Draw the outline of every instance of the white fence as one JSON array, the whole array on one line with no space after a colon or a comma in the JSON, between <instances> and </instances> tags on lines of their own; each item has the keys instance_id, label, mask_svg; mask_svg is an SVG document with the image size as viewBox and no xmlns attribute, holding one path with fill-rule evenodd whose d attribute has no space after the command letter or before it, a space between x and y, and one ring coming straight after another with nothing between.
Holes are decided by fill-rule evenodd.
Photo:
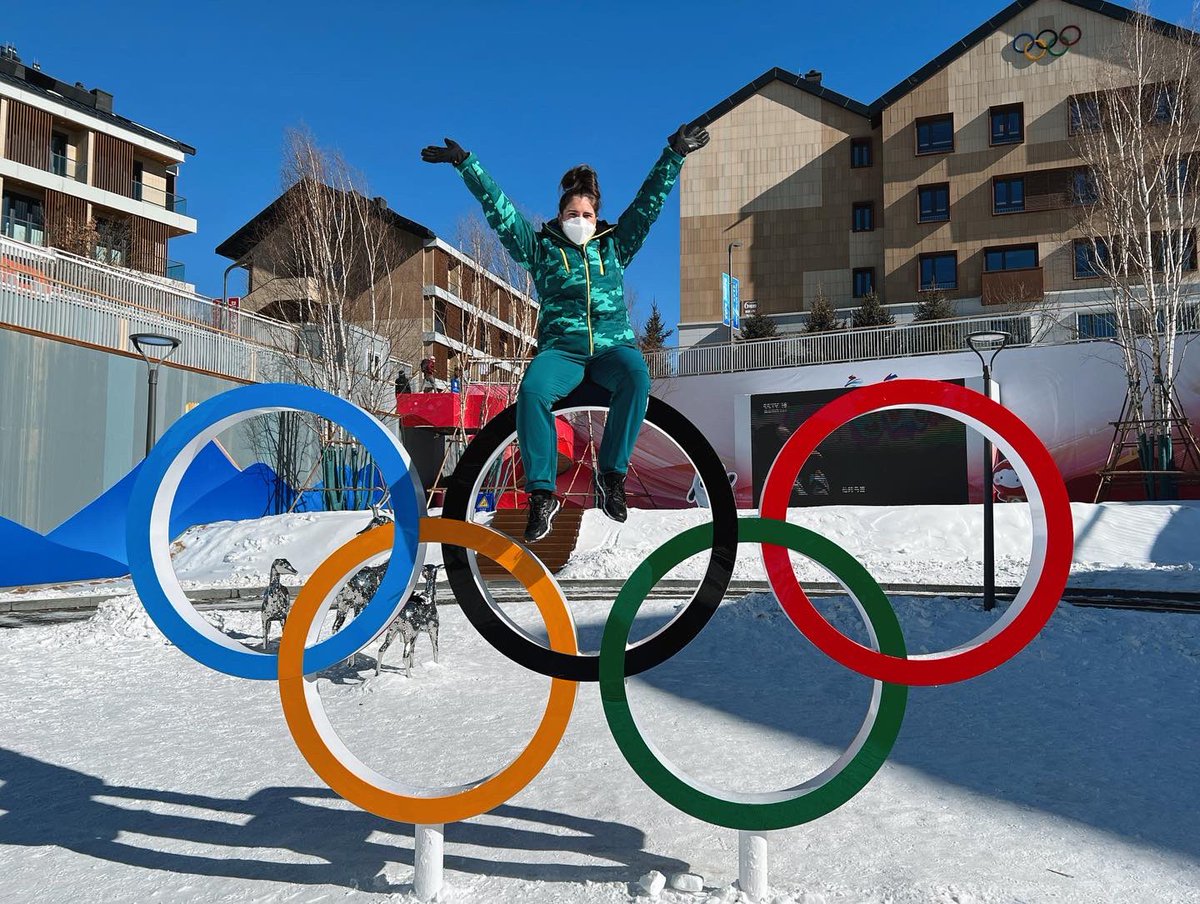
<instances>
[{"instance_id":1,"label":"white fence","mask_svg":"<svg viewBox=\"0 0 1200 904\"><path fill-rule=\"evenodd\" d=\"M286 378L295 371L294 358L302 340L297 326L237 310L188 292L167 280L109 266L61 251L41 249L0 236L0 323L116 350L130 351L129 335L140 332L162 332L182 340L171 362L248 382ZM393 379L401 363L392 359L375 361L380 381ZM381 359L387 354L382 348L368 347Z\"/></svg>"}]
</instances>

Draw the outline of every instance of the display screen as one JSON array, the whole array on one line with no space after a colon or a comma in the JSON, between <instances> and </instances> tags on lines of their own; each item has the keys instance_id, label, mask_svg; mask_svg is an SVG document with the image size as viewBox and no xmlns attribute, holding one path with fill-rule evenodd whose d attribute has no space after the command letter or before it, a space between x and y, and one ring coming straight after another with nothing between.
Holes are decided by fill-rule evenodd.
<instances>
[{"instance_id":1,"label":"display screen","mask_svg":"<svg viewBox=\"0 0 1200 904\"><path fill-rule=\"evenodd\" d=\"M944 415L920 410L904 409L866 415L849 422L825 439L805 464L793 486L789 507L831 504L888 505L935 504L964 504L968 502L966 425ZM751 442L754 500L759 505L761 491L775 456L798 426L822 406L854 388L751 395ZM947 381L963 386L961 380Z\"/></svg>"}]
</instances>

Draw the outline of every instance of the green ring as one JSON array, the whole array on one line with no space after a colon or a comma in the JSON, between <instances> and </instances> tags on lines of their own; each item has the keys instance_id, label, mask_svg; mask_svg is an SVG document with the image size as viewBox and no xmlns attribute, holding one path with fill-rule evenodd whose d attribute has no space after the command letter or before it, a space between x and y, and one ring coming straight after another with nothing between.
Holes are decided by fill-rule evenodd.
<instances>
[{"instance_id":1,"label":"green ring","mask_svg":"<svg viewBox=\"0 0 1200 904\"><path fill-rule=\"evenodd\" d=\"M906 709L907 686L875 681L871 708L852 745L832 767L813 779L784 791L740 794L739 799L717 796L722 792L699 787L676 770L639 731L630 709L625 684L625 654L632 624L649 591L674 566L711 546L712 524L701 524L672 538L650 554L624 583L606 622L599 655L599 683L605 716L618 747L638 776L658 795L678 809L706 822L740 830L765 831L790 827L811 821L834 811L860 791L880 769L895 741ZM851 596L865 616L880 651L896 657L906 657L906 648L898 621L884 592L859 562L833 542L803 527L774 519L739 518L739 542L771 543L802 553L831 572Z\"/></svg>"}]
</instances>

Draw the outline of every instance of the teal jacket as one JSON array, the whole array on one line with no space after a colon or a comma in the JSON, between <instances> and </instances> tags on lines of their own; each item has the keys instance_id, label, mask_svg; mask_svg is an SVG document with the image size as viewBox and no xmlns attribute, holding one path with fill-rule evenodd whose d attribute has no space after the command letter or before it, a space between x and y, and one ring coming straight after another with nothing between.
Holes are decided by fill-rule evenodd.
<instances>
[{"instance_id":1,"label":"teal jacket","mask_svg":"<svg viewBox=\"0 0 1200 904\"><path fill-rule=\"evenodd\" d=\"M618 345L637 345L624 298L624 271L641 247L677 179L685 158L666 147L629 207L614 224L599 220L594 236L581 246L570 241L561 231L555 218L536 231L487 173L473 152L457 167L467 186L482 205L485 218L516 262L531 273L541 307L538 320L538 350L553 348L589 356Z\"/></svg>"}]
</instances>

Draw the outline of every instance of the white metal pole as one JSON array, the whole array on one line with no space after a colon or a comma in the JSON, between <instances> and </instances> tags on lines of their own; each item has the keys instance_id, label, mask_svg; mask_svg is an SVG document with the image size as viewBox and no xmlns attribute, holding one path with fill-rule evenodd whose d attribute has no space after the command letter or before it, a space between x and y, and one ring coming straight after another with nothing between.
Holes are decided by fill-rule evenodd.
<instances>
[{"instance_id":1,"label":"white metal pole","mask_svg":"<svg viewBox=\"0 0 1200 904\"><path fill-rule=\"evenodd\" d=\"M423 901L431 901L437 896L443 885L444 867L444 824L415 826L414 889L416 896Z\"/></svg>"},{"instance_id":2,"label":"white metal pole","mask_svg":"<svg viewBox=\"0 0 1200 904\"><path fill-rule=\"evenodd\" d=\"M755 902L765 900L768 893L768 845L766 835L748 831L739 831L739 887L748 899Z\"/></svg>"}]
</instances>

